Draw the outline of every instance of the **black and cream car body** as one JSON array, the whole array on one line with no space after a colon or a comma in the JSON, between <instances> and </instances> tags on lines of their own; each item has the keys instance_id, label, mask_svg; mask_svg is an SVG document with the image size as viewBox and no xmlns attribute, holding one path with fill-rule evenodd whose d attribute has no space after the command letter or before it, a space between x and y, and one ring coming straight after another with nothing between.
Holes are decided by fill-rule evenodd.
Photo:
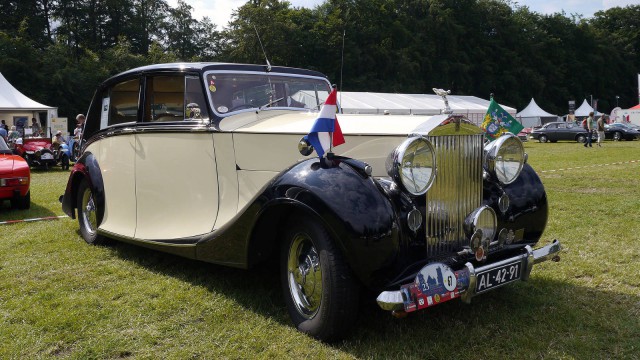
<instances>
[{"instance_id":1,"label":"black and cream car body","mask_svg":"<svg viewBox=\"0 0 640 360\"><path fill-rule=\"evenodd\" d=\"M319 339L330 340L345 336L357 316L358 298L364 288L377 291L380 308L401 314L459 297L468 302L474 295L517 280L526 280L535 263L556 257L561 248L557 241L533 251L545 228L548 210L547 196L539 177L527 163L521 140L510 134L485 145L483 131L463 117L446 113L436 116L378 116L337 114L346 142L321 159L309 151L309 144L301 138L307 134L332 86L325 76L315 71L272 66L213 63L180 63L148 66L128 71L106 80L96 91L85 122L82 154L72 170L62 202L65 213L78 218L81 236L92 245L115 239L195 259L241 268L250 268L273 257L281 263L282 292L295 327Z\"/></svg>"}]
</instances>

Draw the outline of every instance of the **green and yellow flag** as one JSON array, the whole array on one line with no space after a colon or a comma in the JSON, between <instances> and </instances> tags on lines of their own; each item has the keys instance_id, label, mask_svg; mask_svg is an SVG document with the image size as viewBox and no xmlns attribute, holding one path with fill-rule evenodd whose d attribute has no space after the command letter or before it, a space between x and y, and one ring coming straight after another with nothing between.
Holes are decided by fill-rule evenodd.
<instances>
[{"instance_id":1,"label":"green and yellow flag","mask_svg":"<svg viewBox=\"0 0 640 360\"><path fill-rule=\"evenodd\" d=\"M496 139L506 132L510 132L516 135L523 129L523 126L507 112L492 98L490 104L481 127L485 132L486 137L491 140Z\"/></svg>"}]
</instances>

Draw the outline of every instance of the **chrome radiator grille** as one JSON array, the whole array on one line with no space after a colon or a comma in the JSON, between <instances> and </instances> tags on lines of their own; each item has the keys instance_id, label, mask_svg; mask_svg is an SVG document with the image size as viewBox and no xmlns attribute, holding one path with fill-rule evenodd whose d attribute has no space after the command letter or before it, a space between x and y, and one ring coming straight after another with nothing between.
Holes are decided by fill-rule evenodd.
<instances>
[{"instance_id":1,"label":"chrome radiator grille","mask_svg":"<svg viewBox=\"0 0 640 360\"><path fill-rule=\"evenodd\" d=\"M437 173L435 182L426 194L426 240L428 256L435 256L461 250L463 246L469 244L463 229L464 220L468 214L480 206L482 199L482 179L483 171L482 167L483 145L484 136L482 134L457 136L450 135L442 136L429 136L428 138L434 146L436 154Z\"/></svg>"}]
</instances>

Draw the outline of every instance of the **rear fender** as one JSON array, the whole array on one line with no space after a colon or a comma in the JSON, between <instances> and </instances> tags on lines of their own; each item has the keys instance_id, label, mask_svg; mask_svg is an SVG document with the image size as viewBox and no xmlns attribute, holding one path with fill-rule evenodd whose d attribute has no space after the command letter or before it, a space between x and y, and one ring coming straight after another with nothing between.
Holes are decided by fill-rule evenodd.
<instances>
[{"instance_id":1,"label":"rear fender","mask_svg":"<svg viewBox=\"0 0 640 360\"><path fill-rule=\"evenodd\" d=\"M105 204L104 185L100 168L93 154L89 152L85 152L81 158L75 163L71 171L65 192L61 200L63 211L70 217L75 219L76 215L77 194L78 188L82 180L86 179L93 192L98 210L97 214L98 225L103 220Z\"/></svg>"}]
</instances>

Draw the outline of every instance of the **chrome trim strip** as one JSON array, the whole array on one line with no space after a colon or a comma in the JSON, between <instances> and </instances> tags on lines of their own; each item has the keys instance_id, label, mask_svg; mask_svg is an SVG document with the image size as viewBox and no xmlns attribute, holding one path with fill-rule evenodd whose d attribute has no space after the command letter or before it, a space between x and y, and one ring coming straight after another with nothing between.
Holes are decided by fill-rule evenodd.
<instances>
[{"instance_id":1,"label":"chrome trim strip","mask_svg":"<svg viewBox=\"0 0 640 360\"><path fill-rule=\"evenodd\" d=\"M560 242L556 239L550 244L536 250L532 250L530 246L525 247L525 253L493 263L476 268L469 261L465 265L469 272L469 284L467 288L460 290L461 296L461 300L466 303L470 303L472 297L476 295L475 291L478 273L484 272L513 262L524 261L524 266L523 273L520 280L524 281L528 280L533 265L548 260L555 260L559 259L558 254L562 248ZM395 291L384 291L380 293L376 300L379 306L384 310L404 310L404 305L400 289ZM497 286L488 291L501 287Z\"/></svg>"}]
</instances>

